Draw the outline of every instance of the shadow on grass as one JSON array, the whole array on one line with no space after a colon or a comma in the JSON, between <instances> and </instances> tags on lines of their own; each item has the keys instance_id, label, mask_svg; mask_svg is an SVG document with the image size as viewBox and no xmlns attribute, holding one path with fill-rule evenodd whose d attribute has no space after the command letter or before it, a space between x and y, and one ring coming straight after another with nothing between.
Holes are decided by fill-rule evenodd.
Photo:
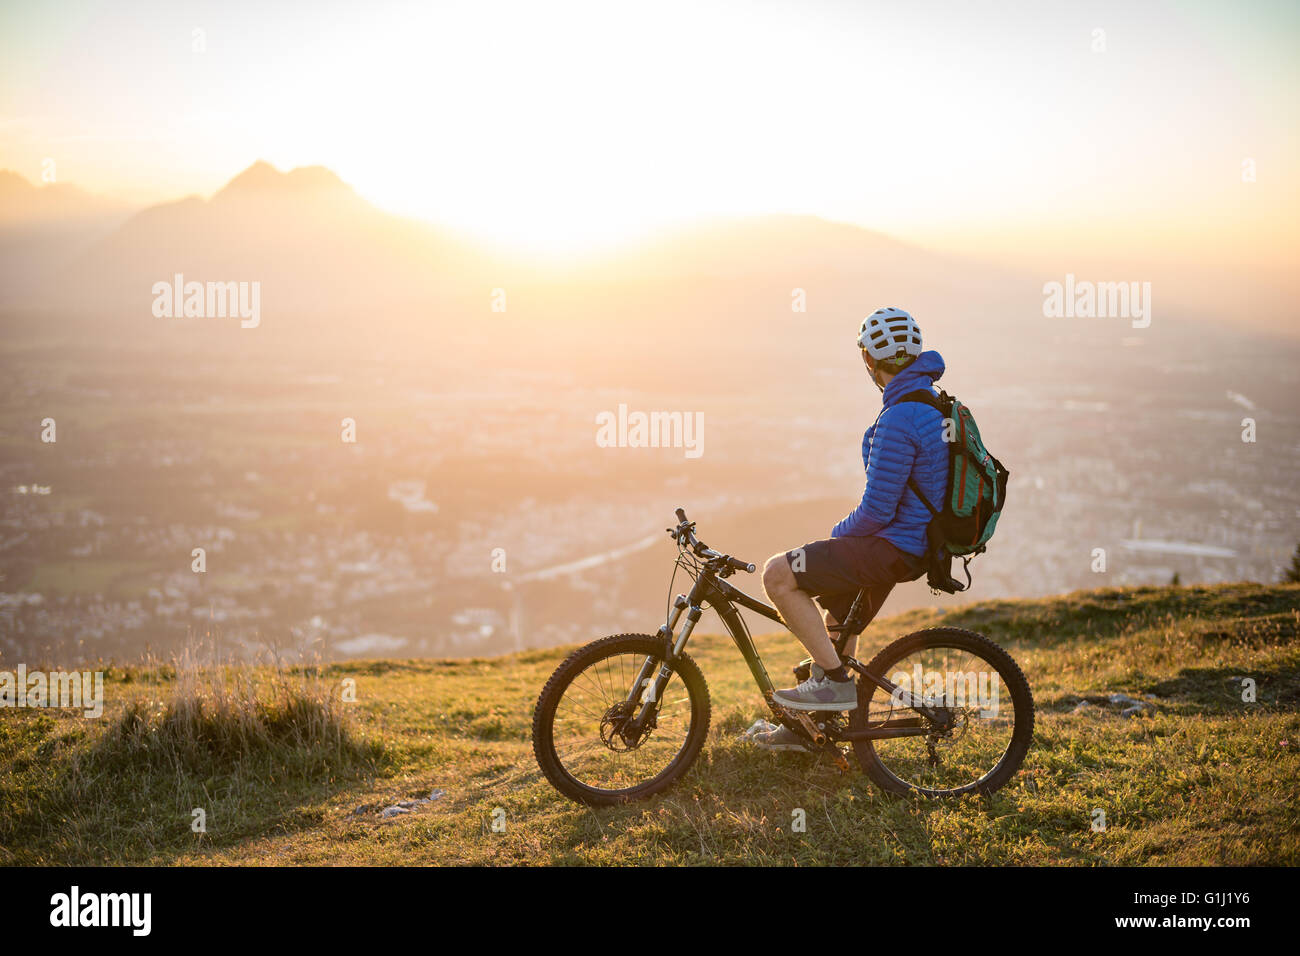
<instances>
[{"instance_id":1,"label":"shadow on grass","mask_svg":"<svg viewBox=\"0 0 1300 956\"><path fill-rule=\"evenodd\" d=\"M1275 711L1292 712L1300 711L1300 666L1257 669L1244 666L1231 668L1183 668L1176 676L1149 685L1143 690L1160 698L1194 706L1199 712L1211 715L1240 715L1254 708L1264 708ZM1242 698L1248 689L1247 680L1254 682L1254 702Z\"/></svg>"},{"instance_id":2,"label":"shadow on grass","mask_svg":"<svg viewBox=\"0 0 1300 956\"><path fill-rule=\"evenodd\" d=\"M854 763L851 773L841 774L826 756L791 752L771 753L728 742L711 746L692 769L668 791L647 800L603 808L585 808L562 823L563 835L551 851L555 864L605 864L599 853L606 840L624 839L632 854L621 862L638 863L640 853L652 853L656 862L829 865L926 865L947 862L936 846L931 820L948 805L945 801L883 793ZM966 804L994 817L1014 813L1017 799L1006 791L987 796L965 798Z\"/></svg>"}]
</instances>

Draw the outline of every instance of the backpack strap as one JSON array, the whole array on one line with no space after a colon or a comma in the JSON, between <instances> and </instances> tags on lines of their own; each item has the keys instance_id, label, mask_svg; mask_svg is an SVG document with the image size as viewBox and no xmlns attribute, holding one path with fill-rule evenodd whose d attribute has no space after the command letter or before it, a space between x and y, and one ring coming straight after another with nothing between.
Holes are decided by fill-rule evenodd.
<instances>
[{"instance_id":1,"label":"backpack strap","mask_svg":"<svg viewBox=\"0 0 1300 956\"><path fill-rule=\"evenodd\" d=\"M910 474L907 483L907 485L931 513L934 518L940 516L940 511L934 507L921 491L914 478Z\"/></svg>"},{"instance_id":2,"label":"backpack strap","mask_svg":"<svg viewBox=\"0 0 1300 956\"><path fill-rule=\"evenodd\" d=\"M952 555L940 546L941 541L936 539L936 535L941 536L933 520L927 528L927 559L930 565L926 583L936 592L956 593L969 589L971 582L969 567L971 556L962 556L963 568L967 580L965 586L951 576ZM897 402L917 402L934 408L946 417L952 417L954 399L941 390L938 395L928 389L922 389L907 393L899 398ZM942 513L924 496L914 478L909 474L907 485L926 507L936 520Z\"/></svg>"},{"instance_id":3,"label":"backpack strap","mask_svg":"<svg viewBox=\"0 0 1300 956\"><path fill-rule=\"evenodd\" d=\"M941 396L937 396L929 389L920 389L905 394L898 399L896 403L913 402L925 404L935 408L942 412L946 411L944 399L947 399L946 393L941 393Z\"/></svg>"},{"instance_id":4,"label":"backpack strap","mask_svg":"<svg viewBox=\"0 0 1300 956\"><path fill-rule=\"evenodd\" d=\"M936 396L931 389L920 389L905 394L898 399L896 403L913 402L924 404L934 408L944 415L950 414L952 400L943 392ZM938 517L940 513L922 493L914 478L909 474L907 485L926 507L933 517Z\"/></svg>"},{"instance_id":5,"label":"backpack strap","mask_svg":"<svg viewBox=\"0 0 1300 956\"><path fill-rule=\"evenodd\" d=\"M966 589L951 576L951 554L941 547L941 535L934 519L940 518L941 513L922 492L914 477L910 474L906 484L932 515L932 520L926 528L927 548L924 560L928 567L927 584L936 592L955 593ZM944 393L936 395L928 388L904 394L897 402L915 402L927 405L939 411L943 416L951 416L952 400Z\"/></svg>"}]
</instances>

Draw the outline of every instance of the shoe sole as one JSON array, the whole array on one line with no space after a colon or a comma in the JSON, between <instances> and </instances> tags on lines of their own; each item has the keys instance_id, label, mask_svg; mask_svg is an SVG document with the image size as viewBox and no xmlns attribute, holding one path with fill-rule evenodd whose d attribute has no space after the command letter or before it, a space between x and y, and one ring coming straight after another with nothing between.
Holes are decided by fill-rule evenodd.
<instances>
[{"instance_id":1,"label":"shoe sole","mask_svg":"<svg viewBox=\"0 0 1300 956\"><path fill-rule=\"evenodd\" d=\"M755 745L760 749L772 752L787 752L792 751L796 752L811 753L812 751L805 746L797 744L792 744L774 745L755 741Z\"/></svg>"},{"instance_id":2,"label":"shoe sole","mask_svg":"<svg viewBox=\"0 0 1300 956\"><path fill-rule=\"evenodd\" d=\"M790 710L807 711L811 712L820 711L833 711L838 712L856 709L858 702L856 697L850 702L826 702L820 703L798 702L792 701L779 695L774 695L775 701Z\"/></svg>"}]
</instances>

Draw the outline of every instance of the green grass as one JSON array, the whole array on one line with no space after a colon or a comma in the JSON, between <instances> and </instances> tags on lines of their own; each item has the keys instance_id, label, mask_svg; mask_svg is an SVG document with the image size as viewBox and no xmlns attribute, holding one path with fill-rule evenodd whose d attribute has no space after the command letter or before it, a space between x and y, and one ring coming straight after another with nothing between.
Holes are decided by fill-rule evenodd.
<instances>
[{"instance_id":1,"label":"green grass","mask_svg":"<svg viewBox=\"0 0 1300 956\"><path fill-rule=\"evenodd\" d=\"M1300 747L1300 586L1238 584L1218 587L1111 589L1035 601L991 601L948 613L915 611L876 623L864 637L859 658L906 631L940 622L982 631L1009 648L1031 680L1038 711L1034 743L1019 775L997 795L946 802L884 796L860 774L840 775L824 757L759 752L735 738L763 709L744 664L725 636L696 635L689 649L708 677L713 704L713 727L701 760L673 790L643 803L603 811L579 807L553 792L535 767L529 740L532 702L566 649L481 660L362 661L326 666L319 674L254 670L227 673L198 691L168 669L114 668L107 676L105 718L93 722L59 711L0 711L0 863L273 864L910 864L1187 865L1300 863L1297 752ZM800 655L788 634L757 639L770 671L779 679ZM1104 699L1114 691L1144 698L1153 704L1146 715L1127 719ZM436 790L444 795L389 821L372 810ZM191 810L207 809L207 833L191 832ZM1240 677L1256 681L1257 702L1241 701ZM356 703L338 700L345 680L355 686ZM806 819L806 832L791 832L796 810ZM1092 829L1096 810L1105 811L1105 831ZM237 733L248 720L262 730ZM209 704L194 712L195 694Z\"/></svg>"}]
</instances>

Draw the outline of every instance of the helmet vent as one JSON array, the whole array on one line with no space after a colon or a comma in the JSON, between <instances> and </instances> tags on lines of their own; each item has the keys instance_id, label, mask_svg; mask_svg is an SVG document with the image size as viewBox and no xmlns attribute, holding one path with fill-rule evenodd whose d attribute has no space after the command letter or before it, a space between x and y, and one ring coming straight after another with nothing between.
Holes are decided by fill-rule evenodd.
<instances>
[{"instance_id":1,"label":"helmet vent","mask_svg":"<svg viewBox=\"0 0 1300 956\"><path fill-rule=\"evenodd\" d=\"M858 344L877 360L889 360L914 358L923 352L921 331L912 316L904 310L892 307L878 309L863 320L859 331Z\"/></svg>"}]
</instances>

